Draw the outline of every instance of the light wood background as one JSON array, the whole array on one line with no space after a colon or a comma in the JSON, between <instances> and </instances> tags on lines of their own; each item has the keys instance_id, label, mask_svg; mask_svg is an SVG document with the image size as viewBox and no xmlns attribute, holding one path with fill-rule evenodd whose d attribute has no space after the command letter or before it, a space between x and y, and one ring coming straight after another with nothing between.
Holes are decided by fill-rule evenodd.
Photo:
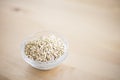
<instances>
[{"instance_id":1,"label":"light wood background","mask_svg":"<svg viewBox=\"0 0 120 80\"><path fill-rule=\"evenodd\" d=\"M120 1L118 0L0 0L0 80L120 80ZM40 31L53 31L57 32L62 35L68 40L69 44L69 55L67 59L61 65L54 69L47 71L41 71L33 68L26 63L24 61L21 56L20 46L22 41L25 38L29 35L35 32L39 32Z\"/></svg>"}]
</instances>

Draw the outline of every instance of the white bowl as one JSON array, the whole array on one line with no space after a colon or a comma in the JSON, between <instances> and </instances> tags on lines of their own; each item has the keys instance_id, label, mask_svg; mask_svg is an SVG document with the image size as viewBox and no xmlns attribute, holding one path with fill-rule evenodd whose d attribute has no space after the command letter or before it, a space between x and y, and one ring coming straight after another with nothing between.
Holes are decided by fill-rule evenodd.
<instances>
[{"instance_id":1,"label":"white bowl","mask_svg":"<svg viewBox=\"0 0 120 80\"><path fill-rule=\"evenodd\" d=\"M55 33L51 32L39 32L37 33L36 33L28 37L22 42L21 51L22 56L25 61L33 67L41 70L48 70L53 68L57 66L61 63L63 62L63 59L64 61L68 54L67 52L68 46L68 45L66 40L59 35ZM26 43L27 42L30 40L33 40L39 37L49 34L50 33L51 33L58 37L62 39L65 45L64 54L57 59L55 60L53 60L46 62L35 61L29 58L25 55L24 50Z\"/></svg>"}]
</instances>

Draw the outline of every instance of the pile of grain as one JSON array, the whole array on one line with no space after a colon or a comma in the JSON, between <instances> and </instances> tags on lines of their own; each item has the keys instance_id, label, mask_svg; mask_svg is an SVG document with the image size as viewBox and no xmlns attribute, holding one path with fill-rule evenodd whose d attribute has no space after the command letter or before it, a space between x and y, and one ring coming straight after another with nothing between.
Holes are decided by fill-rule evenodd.
<instances>
[{"instance_id":1,"label":"pile of grain","mask_svg":"<svg viewBox=\"0 0 120 80\"><path fill-rule=\"evenodd\" d=\"M35 60L33 61L47 62L53 60L55 60L62 56L64 53L64 47L65 49L64 42L62 41L63 40L57 37L53 34L49 34L49 35L42 37L40 37L38 38L27 42L24 49L25 55L30 59Z\"/></svg>"}]
</instances>

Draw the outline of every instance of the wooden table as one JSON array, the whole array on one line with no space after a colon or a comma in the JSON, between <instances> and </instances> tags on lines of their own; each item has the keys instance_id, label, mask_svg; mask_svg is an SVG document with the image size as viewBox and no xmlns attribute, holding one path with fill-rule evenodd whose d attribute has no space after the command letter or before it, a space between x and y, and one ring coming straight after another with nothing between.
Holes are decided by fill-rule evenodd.
<instances>
[{"instance_id":1,"label":"wooden table","mask_svg":"<svg viewBox=\"0 0 120 80\"><path fill-rule=\"evenodd\" d=\"M120 80L120 1L118 0L109 0L111 1L105 0L0 0L0 80ZM54 69L47 71L41 71L33 68L24 61L21 56L20 46L22 41L29 35L35 32L39 32L40 31L53 31L57 32L62 35L68 40L69 44L69 55L68 57L61 65Z\"/></svg>"}]
</instances>

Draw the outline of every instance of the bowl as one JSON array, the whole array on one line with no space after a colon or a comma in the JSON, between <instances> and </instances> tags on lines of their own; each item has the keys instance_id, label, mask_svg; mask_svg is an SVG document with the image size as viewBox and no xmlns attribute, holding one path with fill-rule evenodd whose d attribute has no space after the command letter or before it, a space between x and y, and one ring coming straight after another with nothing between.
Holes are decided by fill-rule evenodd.
<instances>
[{"instance_id":1,"label":"bowl","mask_svg":"<svg viewBox=\"0 0 120 80\"><path fill-rule=\"evenodd\" d=\"M21 47L21 53L24 60L26 62L32 66L32 67L42 70L49 70L56 67L64 61L68 55L68 44L66 40L61 36L58 34L54 32L42 31L44 32L38 32L33 34L29 36L24 40L23 41ZM30 41L35 40L42 37L43 38L49 35L50 34L56 35L54 36L62 40L64 44L64 51L63 55L61 55L58 59L52 60L45 62L38 61L28 58L28 57L25 53L25 45Z\"/></svg>"}]
</instances>

